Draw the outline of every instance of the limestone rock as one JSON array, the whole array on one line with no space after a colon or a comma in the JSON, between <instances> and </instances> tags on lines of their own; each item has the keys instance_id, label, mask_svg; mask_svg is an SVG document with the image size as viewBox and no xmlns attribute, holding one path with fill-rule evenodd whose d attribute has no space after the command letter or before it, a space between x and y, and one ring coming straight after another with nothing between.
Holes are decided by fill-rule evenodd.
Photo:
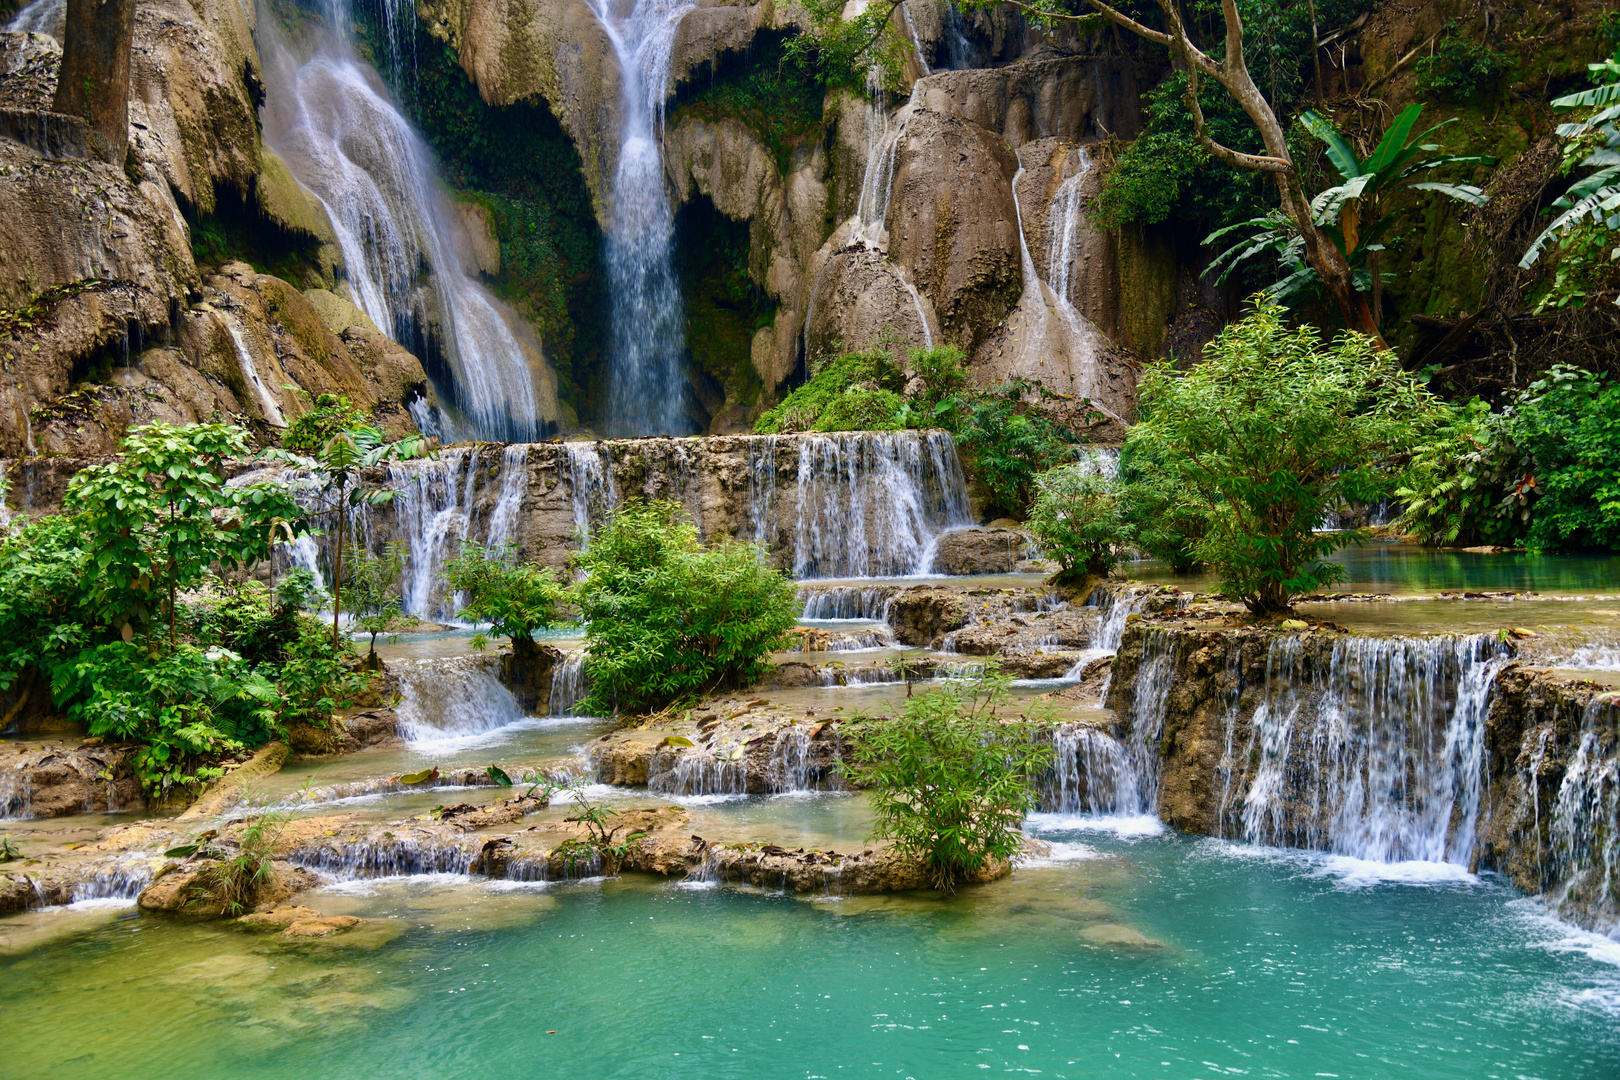
<instances>
[{"instance_id":1,"label":"limestone rock","mask_svg":"<svg viewBox=\"0 0 1620 1080\"><path fill-rule=\"evenodd\" d=\"M307 289L303 294L327 327L337 334L342 335L352 327L376 334L380 333L370 317L350 301L326 289Z\"/></svg>"},{"instance_id":2,"label":"limestone rock","mask_svg":"<svg viewBox=\"0 0 1620 1080\"><path fill-rule=\"evenodd\" d=\"M291 938L314 938L325 937L357 927L364 921L355 916L339 915L296 921L287 926L282 932L283 936Z\"/></svg>"},{"instance_id":3,"label":"limestone rock","mask_svg":"<svg viewBox=\"0 0 1620 1080\"><path fill-rule=\"evenodd\" d=\"M919 81L918 95L925 109L962 118L999 135L1015 148L1040 138L1058 136L1073 140L1107 138L1110 134L1132 139L1141 125L1136 105L1138 93L1133 64L1130 60L1048 55L1035 55L1006 67L940 71Z\"/></svg>"},{"instance_id":4,"label":"limestone rock","mask_svg":"<svg viewBox=\"0 0 1620 1080\"><path fill-rule=\"evenodd\" d=\"M496 235L493 215L487 206L479 202L468 200L458 200L455 207L463 227L456 232L458 252L464 269L470 273L493 277L500 273L501 259L499 242Z\"/></svg>"},{"instance_id":5,"label":"limestone rock","mask_svg":"<svg viewBox=\"0 0 1620 1080\"><path fill-rule=\"evenodd\" d=\"M45 818L75 814L119 812L137 805L143 797L139 783L129 770L134 749L126 747L78 746L23 747L20 753L0 752L0 818Z\"/></svg>"},{"instance_id":6,"label":"limestone rock","mask_svg":"<svg viewBox=\"0 0 1620 1080\"><path fill-rule=\"evenodd\" d=\"M932 571L937 574L955 575L1008 573L1025 557L1030 541L1024 532L1007 529L980 528L953 530L942 535L937 542Z\"/></svg>"},{"instance_id":7,"label":"limestone rock","mask_svg":"<svg viewBox=\"0 0 1620 1080\"><path fill-rule=\"evenodd\" d=\"M959 629L965 625L967 618L962 598L954 592L943 589L919 586L898 594L890 603L888 618L897 640L903 644L915 646L932 646L941 640L945 633Z\"/></svg>"}]
</instances>

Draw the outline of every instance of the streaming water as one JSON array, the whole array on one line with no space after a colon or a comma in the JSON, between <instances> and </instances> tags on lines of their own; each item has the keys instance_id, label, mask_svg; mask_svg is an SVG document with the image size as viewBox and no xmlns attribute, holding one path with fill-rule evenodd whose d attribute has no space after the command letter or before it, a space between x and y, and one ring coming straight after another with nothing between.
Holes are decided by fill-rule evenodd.
<instances>
[{"instance_id":1,"label":"streaming water","mask_svg":"<svg viewBox=\"0 0 1620 1080\"><path fill-rule=\"evenodd\" d=\"M59 37L62 31L67 0L32 0L21 8L5 27L8 32L19 33L41 33Z\"/></svg>"},{"instance_id":2,"label":"streaming water","mask_svg":"<svg viewBox=\"0 0 1620 1080\"><path fill-rule=\"evenodd\" d=\"M440 183L430 150L382 88L376 73L357 58L347 36L351 17L346 0L331 0L325 12L330 30L317 36L313 54L299 59L280 38L274 14L257 20L266 70L265 138L325 208L337 236L351 298L376 324L422 357L449 413L437 419L418 406L412 416L445 436L515 441L535 440L549 434L529 360L495 301L463 269L454 232L461 227Z\"/></svg>"},{"instance_id":3,"label":"streaming water","mask_svg":"<svg viewBox=\"0 0 1620 1080\"><path fill-rule=\"evenodd\" d=\"M661 162L661 143L674 35L683 17L697 5L687 0L635 0L627 16L620 16L607 0L590 0L591 9L606 31L619 62L621 85L619 151L613 186L607 242L607 262L612 300L612 364L610 398L610 428L619 435L685 434L691 431L686 409L684 310L673 266L674 223Z\"/></svg>"},{"instance_id":4,"label":"streaming water","mask_svg":"<svg viewBox=\"0 0 1620 1080\"><path fill-rule=\"evenodd\" d=\"M422 743L484 735L521 721L524 716L516 698L497 678L494 657L466 656L447 659L397 662L390 667L399 681L401 698L396 708L401 736L412 742Z\"/></svg>"}]
</instances>

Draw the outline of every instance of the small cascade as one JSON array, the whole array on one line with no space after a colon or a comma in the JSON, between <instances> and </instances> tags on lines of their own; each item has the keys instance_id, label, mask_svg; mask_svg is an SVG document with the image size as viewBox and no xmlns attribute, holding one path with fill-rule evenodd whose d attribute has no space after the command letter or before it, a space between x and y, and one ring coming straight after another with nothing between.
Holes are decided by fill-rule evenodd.
<instances>
[{"instance_id":1,"label":"small cascade","mask_svg":"<svg viewBox=\"0 0 1620 1080\"><path fill-rule=\"evenodd\" d=\"M1576 906L1595 924L1611 930L1620 925L1620 708L1611 700L1595 695L1588 703L1579 721L1579 741L1568 761L1553 805L1548 808L1547 863L1541 871L1542 880L1557 883L1550 898L1554 911ZM1540 761L1531 764L1531 778L1539 774ZM1543 753L1549 729L1541 734Z\"/></svg>"},{"instance_id":2,"label":"small cascade","mask_svg":"<svg viewBox=\"0 0 1620 1080\"><path fill-rule=\"evenodd\" d=\"M1129 617L1139 613L1146 591L1139 589L1119 589L1115 590L1098 590L1102 593L1101 612L1098 624L1092 635L1090 645L1092 649L1114 653L1119 649Z\"/></svg>"},{"instance_id":3,"label":"small cascade","mask_svg":"<svg viewBox=\"0 0 1620 1080\"><path fill-rule=\"evenodd\" d=\"M1022 161L1013 179L1012 190L1020 242L1023 290L1017 309L1022 314L1021 349L1018 362L1024 374L1055 378L1056 372L1041 369L1047 358L1062 355L1068 357L1067 368L1077 379L1073 387L1062 387L1063 391L1090 398L1096 406L1102 388L1098 357L1110 347L1101 331L1075 309L1068 299L1049 285L1037 272L1027 241L1018 190L1025 171Z\"/></svg>"},{"instance_id":4,"label":"small cascade","mask_svg":"<svg viewBox=\"0 0 1620 1080\"><path fill-rule=\"evenodd\" d=\"M571 490L573 515L576 533L582 544L587 541L592 530L601 526L606 520L610 511L619 504L619 495L613 472L611 453L606 443L571 442L564 444L567 473Z\"/></svg>"},{"instance_id":5,"label":"small cascade","mask_svg":"<svg viewBox=\"0 0 1620 1080\"><path fill-rule=\"evenodd\" d=\"M432 874L468 874L475 857L474 852L458 845L419 841L413 838L375 839L369 838L352 841L333 839L294 850L288 857L288 862L339 880L352 880Z\"/></svg>"},{"instance_id":6,"label":"small cascade","mask_svg":"<svg viewBox=\"0 0 1620 1080\"><path fill-rule=\"evenodd\" d=\"M1222 766L1229 809L1220 822L1250 842L1322 850L1382 864L1412 860L1470 864L1479 809L1485 721L1495 676L1505 659L1502 647L1487 635L1431 638L1344 638L1334 641L1326 669L1305 663L1301 636L1278 637L1269 648L1265 694L1251 717L1247 741L1235 738L1238 710L1228 710L1227 755Z\"/></svg>"},{"instance_id":7,"label":"small cascade","mask_svg":"<svg viewBox=\"0 0 1620 1080\"><path fill-rule=\"evenodd\" d=\"M1086 724L1064 723L1053 732L1054 769L1041 788L1041 809L1060 813L1134 817L1152 812L1152 808L1144 803L1137 763L1118 740L1098 728Z\"/></svg>"},{"instance_id":8,"label":"small cascade","mask_svg":"<svg viewBox=\"0 0 1620 1080\"><path fill-rule=\"evenodd\" d=\"M296 177L322 204L336 233L350 295L375 325L427 360L450 416L430 416L420 399L411 410L420 425L446 436L515 441L534 440L548 435L529 358L491 296L467 274L458 251L458 216L447 202L430 149L380 87L376 72L357 58L347 35L351 19L346 0L332 0L313 54L300 62L277 36L276 21L267 15L257 22L266 69L265 139L281 154Z\"/></svg>"},{"instance_id":9,"label":"small cascade","mask_svg":"<svg viewBox=\"0 0 1620 1080\"><path fill-rule=\"evenodd\" d=\"M681 434L689 429L682 358L685 347L684 311L673 263L674 222L661 161L661 140L674 36L683 17L696 6L691 0L635 0L627 17L619 17L608 0L590 0L590 7L607 34L620 63L622 125L607 241L607 261L612 302L612 377L609 412L616 435Z\"/></svg>"},{"instance_id":10,"label":"small cascade","mask_svg":"<svg viewBox=\"0 0 1620 1080\"><path fill-rule=\"evenodd\" d=\"M478 476L478 454L473 447L452 447L430 460L388 464L388 486L400 492L393 505L396 535L407 543L410 554L401 589L405 612L424 618L454 619L454 597L444 595L441 568L445 560L456 555L462 540L475 537L472 521Z\"/></svg>"},{"instance_id":11,"label":"small cascade","mask_svg":"<svg viewBox=\"0 0 1620 1080\"><path fill-rule=\"evenodd\" d=\"M154 873L149 859L134 859L103 869L99 869L87 877L79 879L72 888L71 903L93 900L117 900L134 901L152 882Z\"/></svg>"},{"instance_id":12,"label":"small cascade","mask_svg":"<svg viewBox=\"0 0 1620 1080\"><path fill-rule=\"evenodd\" d=\"M813 788L810 775L812 760L811 752L812 726L799 724L778 732L767 764L766 785L771 792L784 793L809 790Z\"/></svg>"},{"instance_id":13,"label":"small cascade","mask_svg":"<svg viewBox=\"0 0 1620 1080\"><path fill-rule=\"evenodd\" d=\"M9 768L0 773L0 820L26 820L32 818L33 782L32 773L16 768Z\"/></svg>"},{"instance_id":14,"label":"small cascade","mask_svg":"<svg viewBox=\"0 0 1620 1080\"><path fill-rule=\"evenodd\" d=\"M525 444L510 444L504 448L500 476L500 491L490 516L484 544L492 553L499 554L511 543L515 543L525 496L528 492L528 470L529 446Z\"/></svg>"},{"instance_id":15,"label":"small cascade","mask_svg":"<svg viewBox=\"0 0 1620 1080\"><path fill-rule=\"evenodd\" d=\"M11 33L34 33L58 36L62 31L65 16L66 0L32 0L21 8L4 29Z\"/></svg>"},{"instance_id":16,"label":"small cascade","mask_svg":"<svg viewBox=\"0 0 1620 1080\"><path fill-rule=\"evenodd\" d=\"M1157 812L1161 746L1176 664L1173 638L1163 630L1153 629L1144 636L1143 655L1128 706L1128 729L1123 739L1124 753L1137 780L1140 803L1148 813Z\"/></svg>"},{"instance_id":17,"label":"small cascade","mask_svg":"<svg viewBox=\"0 0 1620 1080\"><path fill-rule=\"evenodd\" d=\"M453 658L402 662L392 665L399 679L401 699L397 707L400 734L409 742L427 742L486 734L524 719L516 697L496 678L494 657L466 656Z\"/></svg>"},{"instance_id":18,"label":"small cascade","mask_svg":"<svg viewBox=\"0 0 1620 1080\"><path fill-rule=\"evenodd\" d=\"M251 389L259 403L264 418L272 427L285 428L287 423L277 396L265 385L238 321L228 313L220 312L221 316L233 341L243 379Z\"/></svg>"},{"instance_id":19,"label":"small cascade","mask_svg":"<svg viewBox=\"0 0 1620 1080\"><path fill-rule=\"evenodd\" d=\"M890 604L895 594L894 587L871 587L836 586L821 588L800 588L798 595L801 606L801 620L865 620L886 622Z\"/></svg>"},{"instance_id":20,"label":"small cascade","mask_svg":"<svg viewBox=\"0 0 1620 1080\"><path fill-rule=\"evenodd\" d=\"M664 794L691 797L704 796L742 795L748 792L746 760L740 755L733 756L707 751L688 750L675 754L672 764L666 766L667 754L655 754L649 768L648 790Z\"/></svg>"},{"instance_id":21,"label":"small cascade","mask_svg":"<svg viewBox=\"0 0 1620 1080\"><path fill-rule=\"evenodd\" d=\"M941 532L974 524L965 483L951 435L935 432L857 433L800 436L792 571L800 578L831 577L911 576L926 573L932 564L934 544Z\"/></svg>"},{"instance_id":22,"label":"small cascade","mask_svg":"<svg viewBox=\"0 0 1620 1080\"><path fill-rule=\"evenodd\" d=\"M900 0L899 9L908 34L913 44L915 57L924 77L932 74L932 69L925 58L917 31L908 5L906 0Z\"/></svg>"},{"instance_id":23,"label":"small cascade","mask_svg":"<svg viewBox=\"0 0 1620 1080\"><path fill-rule=\"evenodd\" d=\"M576 704L589 694L589 681L584 664L584 650L580 649L567 655L563 661L554 668L548 704L548 715L555 717L574 717Z\"/></svg>"},{"instance_id":24,"label":"small cascade","mask_svg":"<svg viewBox=\"0 0 1620 1080\"><path fill-rule=\"evenodd\" d=\"M748 504L749 530L754 543L767 548L775 544L778 538L777 517L777 462L778 437L774 435L764 435L750 442L748 450L749 499Z\"/></svg>"}]
</instances>

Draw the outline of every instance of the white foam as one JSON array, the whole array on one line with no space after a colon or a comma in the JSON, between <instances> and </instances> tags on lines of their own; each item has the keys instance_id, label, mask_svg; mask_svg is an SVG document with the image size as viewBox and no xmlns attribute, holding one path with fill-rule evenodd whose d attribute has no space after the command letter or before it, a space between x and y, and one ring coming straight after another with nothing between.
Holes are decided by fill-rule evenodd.
<instances>
[{"instance_id":1,"label":"white foam","mask_svg":"<svg viewBox=\"0 0 1620 1080\"><path fill-rule=\"evenodd\" d=\"M1043 854L1022 857L1015 860L1017 867L1026 869L1055 865L1070 862L1101 858L1103 854L1096 849L1078 842L1053 842L1045 845L1049 849Z\"/></svg>"},{"instance_id":2,"label":"white foam","mask_svg":"<svg viewBox=\"0 0 1620 1080\"><path fill-rule=\"evenodd\" d=\"M1042 833L1079 832L1105 832L1122 839L1136 839L1161 835L1166 831L1166 826L1154 815L1085 815L1050 813L1035 813L1026 818L1026 829Z\"/></svg>"},{"instance_id":3,"label":"white foam","mask_svg":"<svg viewBox=\"0 0 1620 1080\"><path fill-rule=\"evenodd\" d=\"M1313 877L1335 879L1341 888L1356 889L1388 884L1422 886L1479 884L1480 879L1459 864L1417 860L1382 863L1334 853L1243 843L1206 837L1198 844L1198 853L1222 858L1293 866Z\"/></svg>"},{"instance_id":4,"label":"white foam","mask_svg":"<svg viewBox=\"0 0 1620 1080\"><path fill-rule=\"evenodd\" d=\"M499 744L519 733L528 731L560 729L594 722L597 718L578 716L560 717L527 717L490 730L466 735L410 739L407 744L412 753L431 758L463 750Z\"/></svg>"},{"instance_id":5,"label":"white foam","mask_svg":"<svg viewBox=\"0 0 1620 1080\"><path fill-rule=\"evenodd\" d=\"M49 911L73 911L77 912L107 909L134 909L137 905L136 898L105 897L78 900L64 905L58 905L43 909Z\"/></svg>"}]
</instances>

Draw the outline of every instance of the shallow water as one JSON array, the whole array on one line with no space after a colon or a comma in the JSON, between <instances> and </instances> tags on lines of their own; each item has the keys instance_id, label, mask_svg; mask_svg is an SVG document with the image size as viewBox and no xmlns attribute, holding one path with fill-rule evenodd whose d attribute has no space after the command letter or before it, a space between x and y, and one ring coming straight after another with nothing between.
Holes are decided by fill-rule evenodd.
<instances>
[{"instance_id":1,"label":"shallow water","mask_svg":"<svg viewBox=\"0 0 1620 1080\"><path fill-rule=\"evenodd\" d=\"M1553 923L1502 885L1427 863L1398 873L1418 884L1383 881L1390 869L1162 834L1131 841L1041 818L1061 857L947 901L924 896L815 899L633 879L521 888L445 877L348 885L312 896L314 906L378 919L362 937L296 945L223 927L126 914L19 957L0 959L0 1011L25 1020L27 1037L7 1041L7 1077L294 1077L938 1077L1009 1071L1059 1076L1612 1077L1620 1060L1620 971L1590 954L1620 948Z\"/></svg>"},{"instance_id":2,"label":"shallow water","mask_svg":"<svg viewBox=\"0 0 1620 1080\"><path fill-rule=\"evenodd\" d=\"M1444 590L1483 591L1535 591L1547 593L1610 594L1620 591L1620 556L1496 554L1425 548L1415 545L1374 541L1335 553L1330 560L1346 567L1348 579L1331 587L1331 591L1356 592L1384 592L1396 595L1431 594ZM1170 584L1193 591L1212 591L1216 583L1210 574L1177 575L1161 564L1144 561L1123 564L1122 572L1132 578L1155 583Z\"/></svg>"}]
</instances>

